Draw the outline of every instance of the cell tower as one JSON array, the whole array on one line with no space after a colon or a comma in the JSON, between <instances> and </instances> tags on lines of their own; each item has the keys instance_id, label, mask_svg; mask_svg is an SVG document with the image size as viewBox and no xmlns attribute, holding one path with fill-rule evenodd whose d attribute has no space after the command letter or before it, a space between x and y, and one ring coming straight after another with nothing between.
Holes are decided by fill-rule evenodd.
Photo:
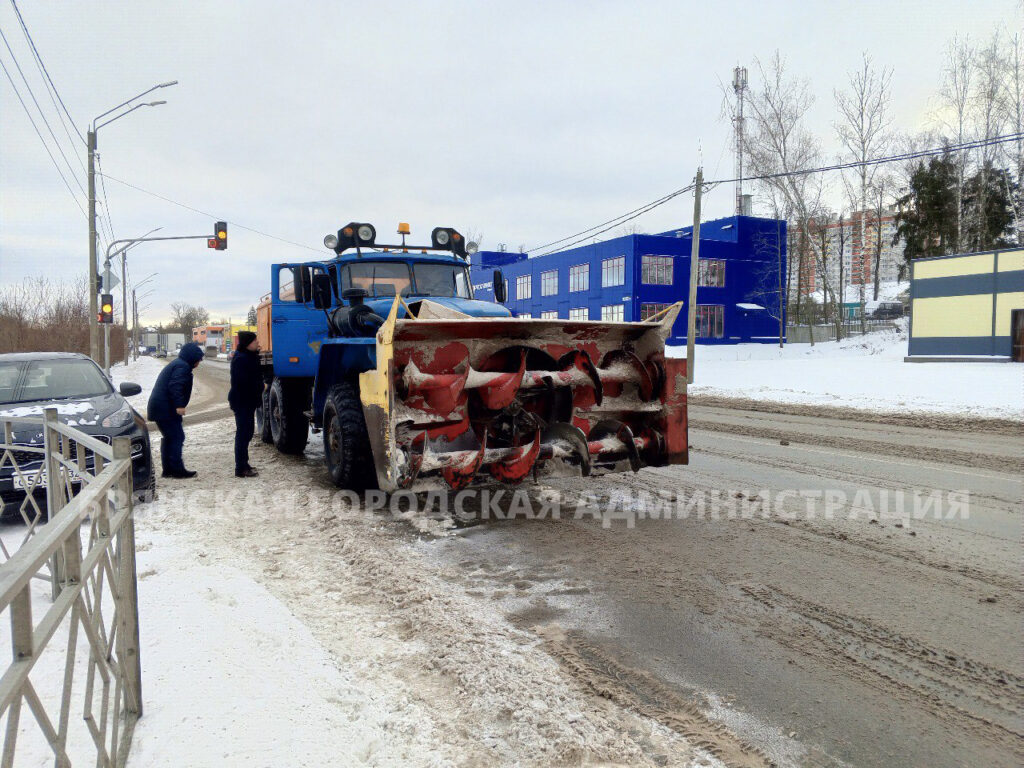
<instances>
[{"instance_id":1,"label":"cell tower","mask_svg":"<svg viewBox=\"0 0 1024 768\"><path fill-rule=\"evenodd\" d=\"M747 68L736 66L734 70L733 88L736 99L736 108L733 120L735 137L735 176L737 180L735 189L736 199L736 215L750 215L749 202L744 199L742 182L743 172L744 142L744 104L748 81Z\"/></svg>"}]
</instances>

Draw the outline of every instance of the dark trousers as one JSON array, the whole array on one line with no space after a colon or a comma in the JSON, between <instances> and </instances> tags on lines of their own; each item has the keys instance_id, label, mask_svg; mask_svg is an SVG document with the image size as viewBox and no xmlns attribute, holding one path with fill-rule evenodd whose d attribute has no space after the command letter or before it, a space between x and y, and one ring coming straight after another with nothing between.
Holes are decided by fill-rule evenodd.
<instances>
[{"instance_id":1,"label":"dark trousers","mask_svg":"<svg viewBox=\"0 0 1024 768\"><path fill-rule=\"evenodd\" d=\"M236 430L234 449L235 457L235 467L236 475L249 467L248 446L254 435L255 408L251 409L240 409L234 411Z\"/></svg>"},{"instance_id":2,"label":"dark trousers","mask_svg":"<svg viewBox=\"0 0 1024 768\"><path fill-rule=\"evenodd\" d=\"M182 455L182 451L185 438L181 417L162 419L156 422L162 436L161 449L162 470L166 473L173 473L185 471Z\"/></svg>"}]
</instances>

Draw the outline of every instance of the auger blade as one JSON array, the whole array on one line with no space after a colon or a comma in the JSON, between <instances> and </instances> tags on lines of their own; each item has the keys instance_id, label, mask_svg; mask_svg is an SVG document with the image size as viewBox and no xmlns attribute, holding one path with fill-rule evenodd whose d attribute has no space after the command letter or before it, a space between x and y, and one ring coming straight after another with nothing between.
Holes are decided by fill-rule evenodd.
<instances>
[{"instance_id":1,"label":"auger blade","mask_svg":"<svg viewBox=\"0 0 1024 768\"><path fill-rule=\"evenodd\" d=\"M490 473L495 478L506 483L517 484L533 469L541 449L541 432L538 428L531 443L525 446L519 446L507 457L500 461L492 462L489 466Z\"/></svg>"}]
</instances>

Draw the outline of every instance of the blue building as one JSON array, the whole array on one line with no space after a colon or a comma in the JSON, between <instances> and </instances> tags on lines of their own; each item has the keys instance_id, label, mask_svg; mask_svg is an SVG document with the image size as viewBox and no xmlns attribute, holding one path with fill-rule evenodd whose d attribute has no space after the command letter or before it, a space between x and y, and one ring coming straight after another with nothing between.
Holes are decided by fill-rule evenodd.
<instances>
[{"instance_id":1,"label":"blue building","mask_svg":"<svg viewBox=\"0 0 1024 768\"><path fill-rule=\"evenodd\" d=\"M481 251L473 256L471 275L476 297L493 301L492 275L500 269L507 286L507 305L516 316L576 320L641 321L650 317L677 301L688 301L692 226L655 235L630 235L535 258L519 253ZM779 289L785 283L786 223L772 219L738 216L702 223L697 301L697 342L719 344L778 341L783 308ZM687 318L685 310L677 319L667 343L680 345L686 341Z\"/></svg>"}]
</instances>

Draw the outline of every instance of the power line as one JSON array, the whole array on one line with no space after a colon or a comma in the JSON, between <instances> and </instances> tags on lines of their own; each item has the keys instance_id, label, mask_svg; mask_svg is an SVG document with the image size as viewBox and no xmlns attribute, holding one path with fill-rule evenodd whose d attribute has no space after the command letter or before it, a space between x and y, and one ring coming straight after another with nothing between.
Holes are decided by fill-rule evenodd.
<instances>
[{"instance_id":1,"label":"power line","mask_svg":"<svg viewBox=\"0 0 1024 768\"><path fill-rule=\"evenodd\" d=\"M103 173L101 177L106 177L117 183L198 214L217 220L218 216L201 210L154 192L144 189L133 184ZM227 219L226 223L244 230L287 244L300 248L322 254L322 249L314 248L307 245L286 239Z\"/></svg>"},{"instance_id":2,"label":"power line","mask_svg":"<svg viewBox=\"0 0 1024 768\"><path fill-rule=\"evenodd\" d=\"M34 93L2 29L0 29L0 36L12 58L13 62L19 73L32 100L58 151L63 159L69 170L73 179L78 186L83 195L87 195L85 189L77 175L77 173L67 158Z\"/></svg>"},{"instance_id":3,"label":"power line","mask_svg":"<svg viewBox=\"0 0 1024 768\"><path fill-rule=\"evenodd\" d=\"M589 233L578 239L536 255L542 256L569 248L604 233L638 217L668 202L672 199L693 190L696 185L691 184L651 203L617 218L608 226L593 232L594 228L585 231Z\"/></svg>"},{"instance_id":4,"label":"power line","mask_svg":"<svg viewBox=\"0 0 1024 768\"><path fill-rule=\"evenodd\" d=\"M973 149L985 146L1003 144L1022 140L1024 134L1018 133L977 140L861 161L855 161L814 168L727 179L712 180L704 183L705 189L710 189L722 184L733 184L738 182L761 181L826 172L914 159ZM541 256L568 248L640 216L693 189L695 185L691 184L614 218L574 234L528 250L529 251L544 251L536 255ZM578 237L572 243L558 245ZM560 247L545 251L543 250L555 245Z\"/></svg>"},{"instance_id":5,"label":"power line","mask_svg":"<svg viewBox=\"0 0 1024 768\"><path fill-rule=\"evenodd\" d=\"M114 235L112 224L113 224L105 184L105 177L102 170L101 154L95 153L98 173L101 183L101 189L103 200L103 206L105 213L107 228L110 235L110 243L117 239Z\"/></svg>"},{"instance_id":6,"label":"power line","mask_svg":"<svg viewBox=\"0 0 1024 768\"><path fill-rule=\"evenodd\" d=\"M68 119L71 125L75 130L84 145L86 142L85 138L75 124L47 70L26 25L15 0L10 0L20 24L32 50L36 60L43 73L48 84ZM61 120L63 124L63 118Z\"/></svg>"},{"instance_id":7,"label":"power line","mask_svg":"<svg viewBox=\"0 0 1024 768\"><path fill-rule=\"evenodd\" d=\"M3 70L26 114L37 136L43 145L54 166L79 209L84 217L88 218L87 214L76 194L67 180L49 147L44 139L16 85L3 59L0 59L0 66Z\"/></svg>"}]
</instances>

